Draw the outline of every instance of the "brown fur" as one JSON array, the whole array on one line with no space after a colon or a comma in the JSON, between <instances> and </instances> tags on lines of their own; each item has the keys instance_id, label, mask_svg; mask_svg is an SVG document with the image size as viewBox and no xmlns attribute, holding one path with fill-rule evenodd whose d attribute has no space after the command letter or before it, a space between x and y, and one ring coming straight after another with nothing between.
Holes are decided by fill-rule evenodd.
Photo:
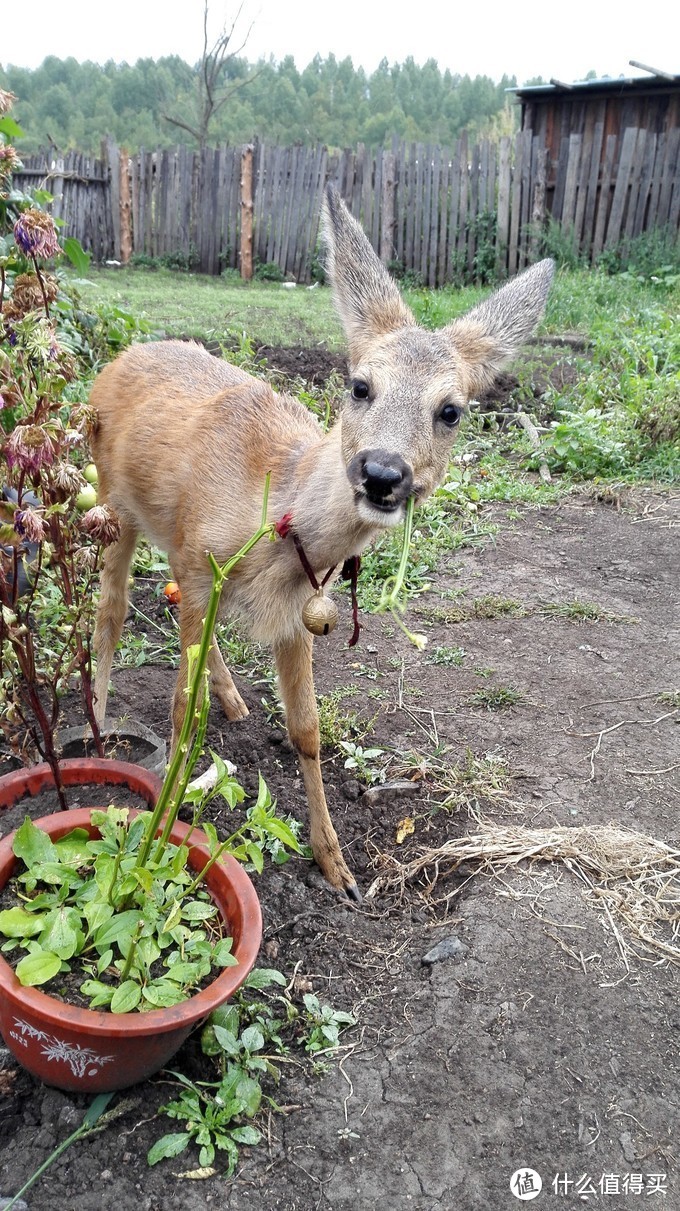
<instances>
[{"instance_id":1,"label":"brown fur","mask_svg":"<svg viewBox=\"0 0 680 1211\"><path fill-rule=\"evenodd\" d=\"M333 189L328 191L325 214L330 277L349 343L351 374L370 386L369 400L348 400L341 419L326 436L303 405L192 344L173 341L132 347L101 372L91 393L98 419L93 451L99 474L100 500L113 506L121 518L122 536L106 555L95 638L98 663L95 687L98 717L104 716L112 660L126 614L128 568L139 532L166 552L180 589L181 664L173 704L173 744L183 721L187 647L198 641L212 580L206 552L223 564L259 526L264 479L270 473L269 517L274 521L289 512L310 563L318 574L358 553L385 527L401 521L407 495L423 500L444 477L457 428L443 423L440 410L447 402L461 409L532 332L542 312L552 272L551 262L541 262L463 318L434 333L420 329L362 232ZM318 864L331 885L354 892L354 880L343 859L325 801L319 761L319 728L312 673L312 640L301 622L301 609L311 590L291 540L260 543L238 566L224 588L223 608L246 622L252 636L271 645L275 656L290 737L299 754L310 807L311 844ZM230 721L248 713L214 643L210 655L211 685ZM405 469L404 479L376 502L365 493L367 459Z\"/></svg>"}]
</instances>

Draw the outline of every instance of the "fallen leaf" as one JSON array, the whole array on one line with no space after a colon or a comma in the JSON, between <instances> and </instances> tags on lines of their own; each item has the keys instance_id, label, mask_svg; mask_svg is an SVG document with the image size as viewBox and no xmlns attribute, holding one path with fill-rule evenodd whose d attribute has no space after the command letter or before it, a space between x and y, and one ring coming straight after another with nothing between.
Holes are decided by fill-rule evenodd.
<instances>
[{"instance_id":1,"label":"fallen leaf","mask_svg":"<svg viewBox=\"0 0 680 1211\"><path fill-rule=\"evenodd\" d=\"M396 832L396 844L402 844L406 838L414 833L415 829L415 822L413 818L409 817L404 817L398 824Z\"/></svg>"}]
</instances>

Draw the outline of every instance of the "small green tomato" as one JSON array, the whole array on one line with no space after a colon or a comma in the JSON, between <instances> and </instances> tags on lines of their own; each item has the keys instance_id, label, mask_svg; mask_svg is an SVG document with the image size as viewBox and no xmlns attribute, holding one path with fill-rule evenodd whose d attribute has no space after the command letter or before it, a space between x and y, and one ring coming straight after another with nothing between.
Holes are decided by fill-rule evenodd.
<instances>
[{"instance_id":1,"label":"small green tomato","mask_svg":"<svg viewBox=\"0 0 680 1211\"><path fill-rule=\"evenodd\" d=\"M93 484L87 484L76 497L76 506L79 510L84 512L94 507L97 503L97 492Z\"/></svg>"},{"instance_id":2,"label":"small green tomato","mask_svg":"<svg viewBox=\"0 0 680 1211\"><path fill-rule=\"evenodd\" d=\"M98 482L98 474L96 466L93 462L86 465L83 471L83 475L85 479L89 484L96 485Z\"/></svg>"}]
</instances>

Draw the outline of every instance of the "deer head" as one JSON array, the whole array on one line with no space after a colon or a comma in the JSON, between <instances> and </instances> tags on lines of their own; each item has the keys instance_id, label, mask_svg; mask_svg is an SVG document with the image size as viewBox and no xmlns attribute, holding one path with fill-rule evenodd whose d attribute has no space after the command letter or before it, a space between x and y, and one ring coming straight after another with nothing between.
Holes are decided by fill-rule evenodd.
<instances>
[{"instance_id":1,"label":"deer head","mask_svg":"<svg viewBox=\"0 0 680 1211\"><path fill-rule=\"evenodd\" d=\"M420 327L362 230L332 186L327 188L322 225L327 247L327 266L336 304L349 345L350 391L341 416L341 450L360 519L372 526L391 526L402 520L407 499L413 495L419 504L444 478L461 419L469 400L489 386L534 330L542 314L554 269L553 262L545 259L521 274L463 317L434 332Z\"/></svg>"}]
</instances>

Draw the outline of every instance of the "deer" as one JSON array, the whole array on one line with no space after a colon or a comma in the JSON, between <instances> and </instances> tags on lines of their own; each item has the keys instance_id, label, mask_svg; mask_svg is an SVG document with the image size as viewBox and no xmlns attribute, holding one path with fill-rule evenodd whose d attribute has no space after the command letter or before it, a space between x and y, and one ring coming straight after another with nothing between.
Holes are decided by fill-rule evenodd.
<instances>
[{"instance_id":1,"label":"deer","mask_svg":"<svg viewBox=\"0 0 680 1211\"><path fill-rule=\"evenodd\" d=\"M322 210L327 275L348 346L348 385L339 417L326 433L304 404L193 343L173 340L132 345L99 373L90 396L96 415L92 447L99 478L99 501L114 509L120 521L120 537L105 552L94 639L96 719L103 722L113 658L127 614L129 568L139 534L165 552L180 590L180 664L171 709L173 751L184 719L189 647L198 643L212 583L209 552L222 566L260 526L264 481L269 474L268 519L289 518L295 538L257 544L234 570L224 587L221 608L273 651L288 735L300 764L308 804L310 841L315 860L329 886L357 901L362 897L345 860L326 803L320 764L319 722L312 667L313 637L300 617L311 588L299 547L318 580L364 550L381 532L402 522L410 496L418 506L442 483L468 402L487 388L533 333L543 313L555 265L546 258L522 272L464 315L431 332L418 325L398 288L333 184L327 185ZM230 722L241 720L249 714L213 637L208 662L210 686Z\"/></svg>"}]
</instances>

